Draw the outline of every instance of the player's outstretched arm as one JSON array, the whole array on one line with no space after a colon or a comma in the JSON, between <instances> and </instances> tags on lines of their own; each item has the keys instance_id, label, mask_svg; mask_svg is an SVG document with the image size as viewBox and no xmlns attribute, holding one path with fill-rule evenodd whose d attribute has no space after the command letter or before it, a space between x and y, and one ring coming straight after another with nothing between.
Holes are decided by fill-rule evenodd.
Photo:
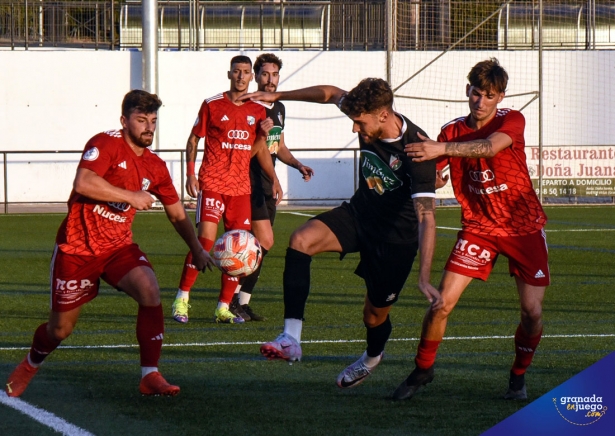
<instances>
[{"instance_id":1,"label":"player's outstretched arm","mask_svg":"<svg viewBox=\"0 0 615 436\"><path fill-rule=\"evenodd\" d=\"M424 294L434 309L440 308L443 302L439 291L431 285L430 278L433 256L435 251L436 237L435 210L435 197L417 197L413 199L416 216L418 220L419 244L420 261L418 286L420 291Z\"/></svg>"},{"instance_id":2,"label":"player's outstretched arm","mask_svg":"<svg viewBox=\"0 0 615 436\"><path fill-rule=\"evenodd\" d=\"M147 191L132 191L117 187L113 185L93 171L85 168L78 168L76 176L73 185L73 189L77 193L93 200L124 203L129 204L137 210L147 210L151 208L155 200Z\"/></svg>"},{"instance_id":3,"label":"player's outstretched arm","mask_svg":"<svg viewBox=\"0 0 615 436\"><path fill-rule=\"evenodd\" d=\"M270 93L259 91L252 93L245 94L237 99L241 102L249 99L254 101L273 102L280 100L293 101L301 101L325 104L338 104L341 99L347 92L332 85L318 85L310 87L287 91L281 91Z\"/></svg>"},{"instance_id":4,"label":"player's outstretched arm","mask_svg":"<svg viewBox=\"0 0 615 436\"><path fill-rule=\"evenodd\" d=\"M420 162L434 159L441 156L475 158L490 158L511 145L512 141L511 137L504 133L500 132L496 132L485 139L479 139L463 142L437 142L418 134L422 142L408 144L403 148L408 157L412 157L414 162Z\"/></svg>"},{"instance_id":5,"label":"player's outstretched arm","mask_svg":"<svg viewBox=\"0 0 615 436\"><path fill-rule=\"evenodd\" d=\"M278 151L277 156L283 163L296 169L301 173L303 178L306 182L309 181L314 174L314 171L310 167L303 165L300 161L296 159L290 151L285 144L284 133L282 132Z\"/></svg>"},{"instance_id":6,"label":"player's outstretched arm","mask_svg":"<svg viewBox=\"0 0 615 436\"><path fill-rule=\"evenodd\" d=\"M192 263L198 271L204 271L206 267L212 271L213 261L209 254L204 250L197 238L193 225L180 200L176 203L171 205L164 205L165 213L177 232L187 244L193 256Z\"/></svg>"},{"instance_id":7,"label":"player's outstretched arm","mask_svg":"<svg viewBox=\"0 0 615 436\"><path fill-rule=\"evenodd\" d=\"M200 138L192 133L191 133L187 141L186 148L187 175L186 178L186 188L187 192L191 197L196 198L199 190L198 179L195 174L195 165L198 147L198 145Z\"/></svg>"}]
</instances>

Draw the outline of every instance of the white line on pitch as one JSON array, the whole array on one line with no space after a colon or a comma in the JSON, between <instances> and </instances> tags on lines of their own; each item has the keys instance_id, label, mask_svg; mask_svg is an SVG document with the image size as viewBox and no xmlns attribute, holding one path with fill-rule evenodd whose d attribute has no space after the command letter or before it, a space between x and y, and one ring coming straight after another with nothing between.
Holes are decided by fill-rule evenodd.
<instances>
[{"instance_id":1,"label":"white line on pitch","mask_svg":"<svg viewBox=\"0 0 615 436\"><path fill-rule=\"evenodd\" d=\"M259 345L267 341L249 341L244 342L208 342L186 343L163 344L163 347L200 347L223 346L252 345ZM138 344L117 344L115 345L95 345L73 346L60 346L61 349L108 349L131 348L138 348ZM543 335L542 338L592 338L615 337L615 334L565 334L560 335ZM458 336L456 337L445 337L444 340L482 340L509 339L515 336ZM364 339L339 339L337 340L310 340L302 341L302 344L321 344L328 343L332 344L339 343L351 343L364 342ZM419 337L411 338L397 338L389 339L389 342L399 342L420 341ZM0 351L8 351L29 350L31 347L0 347Z\"/></svg>"},{"instance_id":2,"label":"white line on pitch","mask_svg":"<svg viewBox=\"0 0 615 436\"><path fill-rule=\"evenodd\" d=\"M18 398L8 397L5 391L0 391L0 403L12 408L30 417L36 421L66 436L94 436L93 434L64 420L49 412L34 406Z\"/></svg>"},{"instance_id":3,"label":"white line on pitch","mask_svg":"<svg viewBox=\"0 0 615 436\"><path fill-rule=\"evenodd\" d=\"M546 229L546 232L580 232L615 231L615 228L593 228L589 229ZM436 226L437 229L446 230L460 231L462 228L440 226ZM313 217L316 215L296 212L280 212L283 213L297 215L302 216Z\"/></svg>"}]
</instances>

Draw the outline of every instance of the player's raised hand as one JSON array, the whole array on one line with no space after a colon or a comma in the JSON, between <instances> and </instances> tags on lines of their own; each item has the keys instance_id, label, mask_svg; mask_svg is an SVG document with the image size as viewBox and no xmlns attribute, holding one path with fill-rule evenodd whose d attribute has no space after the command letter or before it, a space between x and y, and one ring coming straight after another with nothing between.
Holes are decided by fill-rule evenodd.
<instances>
[{"instance_id":1,"label":"player's raised hand","mask_svg":"<svg viewBox=\"0 0 615 436\"><path fill-rule=\"evenodd\" d=\"M192 260L192 265L198 270L205 273L206 268L212 271L214 265L213 260L209 254L202 248L198 253L192 253L193 257Z\"/></svg>"},{"instance_id":2,"label":"player's raised hand","mask_svg":"<svg viewBox=\"0 0 615 436\"><path fill-rule=\"evenodd\" d=\"M418 286L420 291L424 294L427 299L431 304L431 309L440 309L443 305L443 301L440 292L434 287L429 283L419 283Z\"/></svg>"},{"instance_id":3,"label":"player's raised hand","mask_svg":"<svg viewBox=\"0 0 615 436\"><path fill-rule=\"evenodd\" d=\"M260 125L260 129L266 134L274 127L274 123L272 119L268 117L262 121L261 121Z\"/></svg>"},{"instance_id":4,"label":"player's raised hand","mask_svg":"<svg viewBox=\"0 0 615 436\"><path fill-rule=\"evenodd\" d=\"M187 192L192 198L196 198L198 195L199 188L198 181L197 177L194 175L188 175L186 181L186 188Z\"/></svg>"},{"instance_id":5,"label":"player's raised hand","mask_svg":"<svg viewBox=\"0 0 615 436\"><path fill-rule=\"evenodd\" d=\"M262 91L255 91L257 92L247 93L240 96L236 99L237 102L241 102L249 100L256 101L267 102L272 103L278 100L279 94L275 92L271 93Z\"/></svg>"},{"instance_id":6,"label":"player's raised hand","mask_svg":"<svg viewBox=\"0 0 615 436\"><path fill-rule=\"evenodd\" d=\"M139 191L132 191L131 199L129 202L130 205L137 210L149 210L152 206L155 201L155 199L150 193L146 191L141 190Z\"/></svg>"},{"instance_id":7,"label":"player's raised hand","mask_svg":"<svg viewBox=\"0 0 615 436\"><path fill-rule=\"evenodd\" d=\"M425 136L419 133L416 134L423 141L421 142L406 144L404 150L409 158L410 156L414 162L420 162L434 159L445 154L445 147L444 143L440 143L432 140Z\"/></svg>"},{"instance_id":8,"label":"player's raised hand","mask_svg":"<svg viewBox=\"0 0 615 436\"><path fill-rule=\"evenodd\" d=\"M305 182L308 182L314 174L313 168L300 164L297 169L302 174L302 178L303 178Z\"/></svg>"}]
</instances>

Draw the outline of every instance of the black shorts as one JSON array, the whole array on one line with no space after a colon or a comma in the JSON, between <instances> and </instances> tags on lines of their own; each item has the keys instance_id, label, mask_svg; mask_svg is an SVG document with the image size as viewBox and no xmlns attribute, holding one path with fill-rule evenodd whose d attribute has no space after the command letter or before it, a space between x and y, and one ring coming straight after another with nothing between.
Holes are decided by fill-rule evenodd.
<instances>
[{"instance_id":1,"label":"black shorts","mask_svg":"<svg viewBox=\"0 0 615 436\"><path fill-rule=\"evenodd\" d=\"M404 243L393 243L383 241L380 231L372 225L367 225L358 218L349 204L345 202L340 206L317 216L311 219L317 219L327 225L336 236L342 247L341 260L348 253L360 252L360 261L355 271L358 276L364 279L369 300L373 306L380 308L389 306L396 302L411 271L418 249L418 242Z\"/></svg>"},{"instance_id":2,"label":"black shorts","mask_svg":"<svg viewBox=\"0 0 615 436\"><path fill-rule=\"evenodd\" d=\"M259 189L253 189L251 195L252 221L269 220L273 227L276 213L276 199L271 194L267 194Z\"/></svg>"}]
</instances>

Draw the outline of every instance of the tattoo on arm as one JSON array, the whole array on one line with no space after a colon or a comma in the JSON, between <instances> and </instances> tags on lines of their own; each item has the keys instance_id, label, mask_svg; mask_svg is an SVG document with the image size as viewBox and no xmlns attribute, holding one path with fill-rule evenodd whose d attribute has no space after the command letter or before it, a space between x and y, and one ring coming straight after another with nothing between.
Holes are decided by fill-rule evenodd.
<instances>
[{"instance_id":1,"label":"tattoo on arm","mask_svg":"<svg viewBox=\"0 0 615 436\"><path fill-rule=\"evenodd\" d=\"M472 141L464 142L448 142L445 147L446 155L454 157L486 158L492 157L495 155L491 142L485 138Z\"/></svg>"},{"instance_id":2,"label":"tattoo on arm","mask_svg":"<svg viewBox=\"0 0 615 436\"><path fill-rule=\"evenodd\" d=\"M435 209L435 199L432 197L418 197L414 199L414 205L416 214L420 221L422 216L429 214L433 214Z\"/></svg>"}]
</instances>

